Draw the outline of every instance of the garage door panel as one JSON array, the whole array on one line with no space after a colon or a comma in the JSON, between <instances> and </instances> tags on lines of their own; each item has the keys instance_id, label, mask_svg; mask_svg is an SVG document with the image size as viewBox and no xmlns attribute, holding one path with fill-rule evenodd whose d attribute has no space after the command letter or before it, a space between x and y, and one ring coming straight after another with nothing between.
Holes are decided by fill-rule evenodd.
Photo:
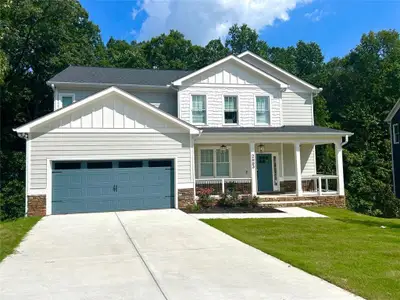
<instances>
[{"instance_id":1,"label":"garage door panel","mask_svg":"<svg viewBox=\"0 0 400 300\"><path fill-rule=\"evenodd\" d=\"M109 211L166 208L173 207L174 191L174 171L172 167L173 162L163 160L153 161L144 161L96 162L95 163L79 162L75 163L82 169L62 170L58 169L53 171L53 213L105 212ZM64 163L59 163L58 168L62 167ZM85 166L92 167L92 169L85 168ZM103 166L108 166L105 168L100 168ZM71 166L75 168L76 164ZM67 163L68 166L72 165Z\"/></svg>"}]
</instances>

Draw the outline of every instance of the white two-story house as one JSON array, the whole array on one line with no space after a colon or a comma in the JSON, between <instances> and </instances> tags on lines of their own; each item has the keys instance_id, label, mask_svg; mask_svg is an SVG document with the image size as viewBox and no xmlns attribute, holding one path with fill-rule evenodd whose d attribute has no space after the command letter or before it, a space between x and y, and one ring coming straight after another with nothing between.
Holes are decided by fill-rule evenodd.
<instances>
[{"instance_id":1,"label":"white two-story house","mask_svg":"<svg viewBox=\"0 0 400 300\"><path fill-rule=\"evenodd\" d=\"M214 195L223 193L231 187L243 194L259 195L265 202L302 203L343 206L345 199L342 148L352 133L314 126L313 99L321 90L250 52L246 52L236 56L232 55L196 71L122 69L90 67L69 67L48 81L54 92L54 112L15 129L18 134L26 139L26 209L28 215L36 215L163 208L180 208L193 203L198 187L211 187ZM317 174L315 146L334 143L336 151L336 174L330 175Z\"/></svg>"}]
</instances>

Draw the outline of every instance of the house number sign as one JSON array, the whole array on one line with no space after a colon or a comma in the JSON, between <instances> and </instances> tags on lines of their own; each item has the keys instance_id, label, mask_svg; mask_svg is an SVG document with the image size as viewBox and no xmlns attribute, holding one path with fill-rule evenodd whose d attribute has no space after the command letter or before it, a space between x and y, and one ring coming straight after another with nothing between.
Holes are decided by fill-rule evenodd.
<instances>
[{"instance_id":1,"label":"house number sign","mask_svg":"<svg viewBox=\"0 0 400 300\"><path fill-rule=\"evenodd\" d=\"M255 167L255 155L253 152L251 155L251 166L253 170Z\"/></svg>"}]
</instances>

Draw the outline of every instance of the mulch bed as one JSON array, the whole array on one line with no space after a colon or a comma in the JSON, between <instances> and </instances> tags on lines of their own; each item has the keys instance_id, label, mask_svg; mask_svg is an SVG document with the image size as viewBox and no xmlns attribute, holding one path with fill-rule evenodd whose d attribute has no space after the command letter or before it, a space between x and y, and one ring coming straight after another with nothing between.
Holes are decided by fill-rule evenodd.
<instances>
[{"instance_id":1,"label":"mulch bed","mask_svg":"<svg viewBox=\"0 0 400 300\"><path fill-rule=\"evenodd\" d=\"M183 211L187 213L195 214L199 213L203 214L204 213L214 214L227 213L286 213L283 211L281 211L277 209L268 207L258 207L254 208L244 207L222 207L214 206L216 207L203 208L199 208L201 209L196 211L192 211L189 209L180 209Z\"/></svg>"}]
</instances>

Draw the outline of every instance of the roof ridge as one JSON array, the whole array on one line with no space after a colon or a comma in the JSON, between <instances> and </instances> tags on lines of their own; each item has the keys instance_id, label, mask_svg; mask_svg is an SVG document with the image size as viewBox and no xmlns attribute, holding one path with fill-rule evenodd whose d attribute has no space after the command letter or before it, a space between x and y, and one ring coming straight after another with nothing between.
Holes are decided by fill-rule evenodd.
<instances>
[{"instance_id":1,"label":"roof ridge","mask_svg":"<svg viewBox=\"0 0 400 300\"><path fill-rule=\"evenodd\" d=\"M89 68L108 69L129 70L134 70L153 71L174 71L189 72L193 72L196 70L191 70L173 69L163 69L139 68L124 68L120 67L104 66L86 66L74 65L70 65L66 68L72 67L77 68Z\"/></svg>"}]
</instances>

